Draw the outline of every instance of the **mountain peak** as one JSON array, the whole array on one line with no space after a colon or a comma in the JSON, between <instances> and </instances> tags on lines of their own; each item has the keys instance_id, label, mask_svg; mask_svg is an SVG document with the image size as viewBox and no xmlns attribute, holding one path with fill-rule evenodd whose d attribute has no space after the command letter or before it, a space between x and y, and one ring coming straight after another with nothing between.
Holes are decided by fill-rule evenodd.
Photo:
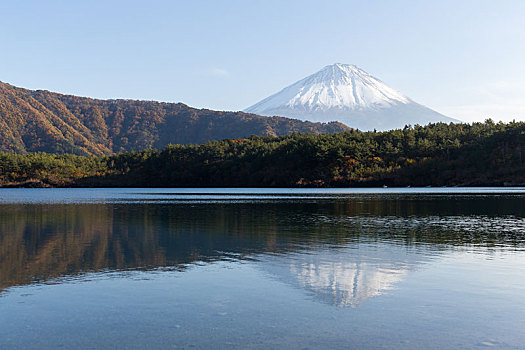
<instances>
[{"instance_id":1,"label":"mountain peak","mask_svg":"<svg viewBox=\"0 0 525 350\"><path fill-rule=\"evenodd\" d=\"M247 111L258 114L263 113L269 108L282 107L299 110L310 111L320 111L335 108L341 110L359 110L369 108L385 107L393 104L410 102L408 98L385 84L358 67L354 65L337 63L326 66L319 71L295 83L276 94L247 109Z\"/></svg>"},{"instance_id":2,"label":"mountain peak","mask_svg":"<svg viewBox=\"0 0 525 350\"><path fill-rule=\"evenodd\" d=\"M349 64L336 63L326 66L319 71L285 88L279 92L246 109L247 112L263 115L274 115L290 117L306 120L323 122L336 120L361 129L382 129L402 127L406 124L424 124L435 121L455 121L416 103L400 92L392 88L355 65ZM370 120L371 117L377 118L379 113L381 120ZM419 118L413 114L419 113ZM407 117L402 119L405 113ZM411 113L406 113L410 109Z\"/></svg>"},{"instance_id":3,"label":"mountain peak","mask_svg":"<svg viewBox=\"0 0 525 350\"><path fill-rule=\"evenodd\" d=\"M323 68L323 69L327 69L338 70L345 72L352 71L360 71L364 72L362 69L357 66L353 64L333 63L335 64L328 65Z\"/></svg>"}]
</instances>

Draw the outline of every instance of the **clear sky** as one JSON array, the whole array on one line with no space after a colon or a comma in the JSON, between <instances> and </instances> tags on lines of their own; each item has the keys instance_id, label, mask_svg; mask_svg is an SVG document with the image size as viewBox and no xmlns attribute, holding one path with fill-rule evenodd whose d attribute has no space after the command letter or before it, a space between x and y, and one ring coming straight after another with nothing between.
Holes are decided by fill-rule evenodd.
<instances>
[{"instance_id":1,"label":"clear sky","mask_svg":"<svg viewBox=\"0 0 525 350\"><path fill-rule=\"evenodd\" d=\"M491 117L496 120L525 120L525 0L497 0L330 1L216 0L154 1L68 0L58 1L0 0L0 81L31 89L40 89L99 98L126 98L181 102L194 106L222 110L240 110L329 64L337 62L355 64L413 99L442 113L465 121L482 120Z\"/></svg>"}]
</instances>

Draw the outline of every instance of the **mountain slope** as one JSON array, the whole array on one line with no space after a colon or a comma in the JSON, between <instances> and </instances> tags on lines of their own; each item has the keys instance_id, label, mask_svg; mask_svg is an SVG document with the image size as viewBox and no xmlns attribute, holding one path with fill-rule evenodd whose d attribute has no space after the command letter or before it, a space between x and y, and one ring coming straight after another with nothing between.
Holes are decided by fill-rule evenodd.
<instances>
[{"instance_id":1,"label":"mountain slope","mask_svg":"<svg viewBox=\"0 0 525 350\"><path fill-rule=\"evenodd\" d=\"M333 64L325 67L320 71L293 84L273 95L246 109L246 112L269 116L277 115L319 122L324 122L337 120L355 128L363 130L370 130L374 129L383 130L403 127L407 124L418 124L422 125L432 122L459 122L417 103L356 66L343 64Z\"/></svg>"},{"instance_id":2,"label":"mountain slope","mask_svg":"<svg viewBox=\"0 0 525 350\"><path fill-rule=\"evenodd\" d=\"M169 144L198 144L213 140L242 138L254 135L269 135L278 136L297 132L320 133L328 133L350 130L345 125L338 123L320 124L279 117L270 118L239 112L224 112L192 108L180 103L166 103L150 101L122 100L102 100L66 95L39 90L35 91L19 88L0 82L0 151L11 151L20 153L41 151L55 153L70 153L82 155L96 155L150 148L161 148Z\"/></svg>"}]
</instances>

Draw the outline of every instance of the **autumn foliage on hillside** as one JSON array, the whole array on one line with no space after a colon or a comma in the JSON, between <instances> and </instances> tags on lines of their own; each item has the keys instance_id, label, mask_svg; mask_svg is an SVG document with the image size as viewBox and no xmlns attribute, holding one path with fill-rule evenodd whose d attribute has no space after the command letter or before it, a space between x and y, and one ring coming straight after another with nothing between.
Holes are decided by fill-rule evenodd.
<instances>
[{"instance_id":1,"label":"autumn foliage on hillside","mask_svg":"<svg viewBox=\"0 0 525 350\"><path fill-rule=\"evenodd\" d=\"M240 138L257 135L281 136L296 132L309 133L330 133L351 130L341 123L314 123L279 117L265 117L239 112L224 112L202 109L195 109L181 103L165 103L150 101L124 100L102 100L66 95L39 90L35 91L19 88L0 82L0 151L21 153L32 152L42 152L62 154L67 153L82 155L99 155L154 148L159 149L169 144L199 144L209 141L231 138Z\"/></svg>"}]
</instances>

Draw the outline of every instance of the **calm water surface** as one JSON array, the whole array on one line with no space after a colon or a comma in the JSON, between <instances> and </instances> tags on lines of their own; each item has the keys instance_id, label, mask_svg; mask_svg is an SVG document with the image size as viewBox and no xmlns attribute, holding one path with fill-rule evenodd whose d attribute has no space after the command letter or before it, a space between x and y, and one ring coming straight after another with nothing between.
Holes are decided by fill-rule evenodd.
<instances>
[{"instance_id":1,"label":"calm water surface","mask_svg":"<svg viewBox=\"0 0 525 350\"><path fill-rule=\"evenodd\" d=\"M333 189L329 190L251 189L0 189L0 349L188 348L385 349L525 349L525 190L516 188L465 189L461 188L417 189Z\"/></svg>"}]
</instances>

